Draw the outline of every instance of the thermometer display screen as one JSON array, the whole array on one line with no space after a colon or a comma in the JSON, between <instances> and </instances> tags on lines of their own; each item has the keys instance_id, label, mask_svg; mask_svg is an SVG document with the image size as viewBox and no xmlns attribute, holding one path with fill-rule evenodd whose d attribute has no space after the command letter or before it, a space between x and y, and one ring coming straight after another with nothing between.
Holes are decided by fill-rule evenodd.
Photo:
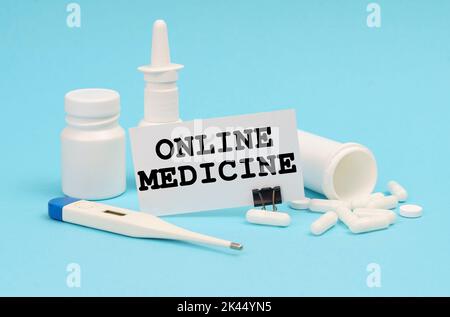
<instances>
[{"instance_id":1,"label":"thermometer display screen","mask_svg":"<svg viewBox=\"0 0 450 317\"><path fill-rule=\"evenodd\" d=\"M118 216L124 216L127 214L123 213L117 211L105 210L104 213L110 214Z\"/></svg>"}]
</instances>

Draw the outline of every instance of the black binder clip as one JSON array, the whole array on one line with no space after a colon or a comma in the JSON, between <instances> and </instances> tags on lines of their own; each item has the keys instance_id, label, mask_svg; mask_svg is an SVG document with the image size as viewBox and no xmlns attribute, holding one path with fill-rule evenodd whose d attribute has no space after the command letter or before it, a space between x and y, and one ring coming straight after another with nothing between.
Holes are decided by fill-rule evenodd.
<instances>
[{"instance_id":1,"label":"black binder clip","mask_svg":"<svg viewBox=\"0 0 450 317\"><path fill-rule=\"evenodd\" d=\"M251 209L247 211L246 217L247 221L251 223L263 225L277 226L284 227L289 226L291 219L288 213L282 212L276 212L277 210L276 204L282 203L281 191L280 186L277 186L272 188L270 187L252 190L254 204L254 208L255 207L263 206L261 210L257 209ZM272 203L272 211L267 211L265 206Z\"/></svg>"},{"instance_id":2,"label":"black binder clip","mask_svg":"<svg viewBox=\"0 0 450 317\"><path fill-rule=\"evenodd\" d=\"M280 186L275 186L277 187L267 187L259 189L253 189L252 192L253 197L254 207L258 207L262 206L262 210L266 210L266 205L272 204L272 209L273 211L277 211L276 204L278 204L282 203L281 191Z\"/></svg>"}]
</instances>

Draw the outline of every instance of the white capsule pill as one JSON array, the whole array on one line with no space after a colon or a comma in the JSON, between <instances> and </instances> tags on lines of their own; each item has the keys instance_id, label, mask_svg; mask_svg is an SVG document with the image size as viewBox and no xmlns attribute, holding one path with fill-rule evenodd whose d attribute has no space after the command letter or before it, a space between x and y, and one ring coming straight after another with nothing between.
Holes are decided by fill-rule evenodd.
<instances>
[{"instance_id":1,"label":"white capsule pill","mask_svg":"<svg viewBox=\"0 0 450 317\"><path fill-rule=\"evenodd\" d=\"M373 200L378 199L385 196L384 195L384 194L380 192L376 192L378 193L373 193L368 196L360 198L354 199L356 200L351 201L351 208L353 209L360 208L364 208Z\"/></svg>"},{"instance_id":2,"label":"white capsule pill","mask_svg":"<svg viewBox=\"0 0 450 317\"><path fill-rule=\"evenodd\" d=\"M393 195L388 195L390 196L386 196L371 200L369 202L367 205L367 208L380 209L392 209L397 207L398 205L398 201L397 197Z\"/></svg>"},{"instance_id":3,"label":"white capsule pill","mask_svg":"<svg viewBox=\"0 0 450 317\"><path fill-rule=\"evenodd\" d=\"M397 198L400 202L404 202L407 200L408 194L404 187L403 187L398 183L395 181L390 181L389 183L388 181L388 186L389 192L393 195L397 197Z\"/></svg>"},{"instance_id":4,"label":"white capsule pill","mask_svg":"<svg viewBox=\"0 0 450 317\"><path fill-rule=\"evenodd\" d=\"M369 196L371 200L373 199L377 199L385 196L384 193L380 192L375 192L377 193L373 193Z\"/></svg>"},{"instance_id":5,"label":"white capsule pill","mask_svg":"<svg viewBox=\"0 0 450 317\"><path fill-rule=\"evenodd\" d=\"M367 217L359 218L355 221L352 222L349 227L352 232L355 233L361 233L378 230L384 229L389 227L390 223L388 218L387 217L379 216L374 216L370 217Z\"/></svg>"},{"instance_id":6,"label":"white capsule pill","mask_svg":"<svg viewBox=\"0 0 450 317\"><path fill-rule=\"evenodd\" d=\"M368 203L370 200L370 196L366 196L368 197L360 198L356 199L351 201L351 208L353 209L358 208L362 208L366 207Z\"/></svg>"},{"instance_id":7,"label":"white capsule pill","mask_svg":"<svg viewBox=\"0 0 450 317\"><path fill-rule=\"evenodd\" d=\"M311 232L315 235L320 235L322 234L331 228L337 223L338 217L336 213L331 211L324 214L311 224L310 228Z\"/></svg>"},{"instance_id":8,"label":"white capsule pill","mask_svg":"<svg viewBox=\"0 0 450 317\"><path fill-rule=\"evenodd\" d=\"M387 217L387 220L388 218L390 224L396 223L395 222L396 218L396 214L391 210L380 209L362 208L358 208L354 210L353 211L353 212L356 216L361 217L367 217L378 216Z\"/></svg>"},{"instance_id":9,"label":"white capsule pill","mask_svg":"<svg viewBox=\"0 0 450 317\"><path fill-rule=\"evenodd\" d=\"M414 218L422 216L423 210L422 206L410 204L407 204L405 205L400 206L400 212L399 212L401 216L409 218Z\"/></svg>"},{"instance_id":10,"label":"white capsule pill","mask_svg":"<svg viewBox=\"0 0 450 317\"><path fill-rule=\"evenodd\" d=\"M309 210L316 212L320 212L324 213L330 211L334 211L339 207L343 206L347 206L350 204L349 203L337 200L317 199L311 199L309 205Z\"/></svg>"},{"instance_id":11,"label":"white capsule pill","mask_svg":"<svg viewBox=\"0 0 450 317\"><path fill-rule=\"evenodd\" d=\"M291 219L289 214L283 212L273 211L269 211L257 209L250 209L246 214L246 220L251 223L264 225L279 226L286 227L291 223Z\"/></svg>"},{"instance_id":12,"label":"white capsule pill","mask_svg":"<svg viewBox=\"0 0 450 317\"><path fill-rule=\"evenodd\" d=\"M294 209L302 210L310 208L309 207L310 199L305 197L305 198L300 200L296 200L289 202L289 207L293 208Z\"/></svg>"},{"instance_id":13,"label":"white capsule pill","mask_svg":"<svg viewBox=\"0 0 450 317\"><path fill-rule=\"evenodd\" d=\"M348 208L343 206L336 208L336 214L337 214L339 219L348 227L349 227L353 224L352 223L358 220L358 216L357 216Z\"/></svg>"}]
</instances>

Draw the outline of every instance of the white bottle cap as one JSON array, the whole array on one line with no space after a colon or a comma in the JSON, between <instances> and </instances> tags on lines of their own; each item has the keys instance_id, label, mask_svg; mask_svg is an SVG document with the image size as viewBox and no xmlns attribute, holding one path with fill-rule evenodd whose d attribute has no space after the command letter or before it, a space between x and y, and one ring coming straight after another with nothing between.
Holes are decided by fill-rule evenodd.
<instances>
[{"instance_id":1,"label":"white bottle cap","mask_svg":"<svg viewBox=\"0 0 450 317\"><path fill-rule=\"evenodd\" d=\"M118 92L109 89L91 88L89 89L79 89L68 92L65 96L65 112L71 116L85 118L104 118L114 116L120 114L120 96Z\"/></svg>"}]
</instances>

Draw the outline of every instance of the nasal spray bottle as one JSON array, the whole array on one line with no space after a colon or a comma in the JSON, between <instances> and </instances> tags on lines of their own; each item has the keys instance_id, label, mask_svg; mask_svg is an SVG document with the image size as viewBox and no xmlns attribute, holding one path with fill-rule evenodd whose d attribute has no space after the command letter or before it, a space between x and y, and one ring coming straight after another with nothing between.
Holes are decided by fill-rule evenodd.
<instances>
[{"instance_id":1,"label":"nasal spray bottle","mask_svg":"<svg viewBox=\"0 0 450 317\"><path fill-rule=\"evenodd\" d=\"M139 124L139 126L144 126L169 123L180 122L178 104L178 89L176 83L178 76L178 70L184 67L183 65L171 63L167 27L166 23L162 20L156 20L153 25L151 57L151 64L139 67L138 70L144 73L145 86L144 103L144 117Z\"/></svg>"}]
</instances>

